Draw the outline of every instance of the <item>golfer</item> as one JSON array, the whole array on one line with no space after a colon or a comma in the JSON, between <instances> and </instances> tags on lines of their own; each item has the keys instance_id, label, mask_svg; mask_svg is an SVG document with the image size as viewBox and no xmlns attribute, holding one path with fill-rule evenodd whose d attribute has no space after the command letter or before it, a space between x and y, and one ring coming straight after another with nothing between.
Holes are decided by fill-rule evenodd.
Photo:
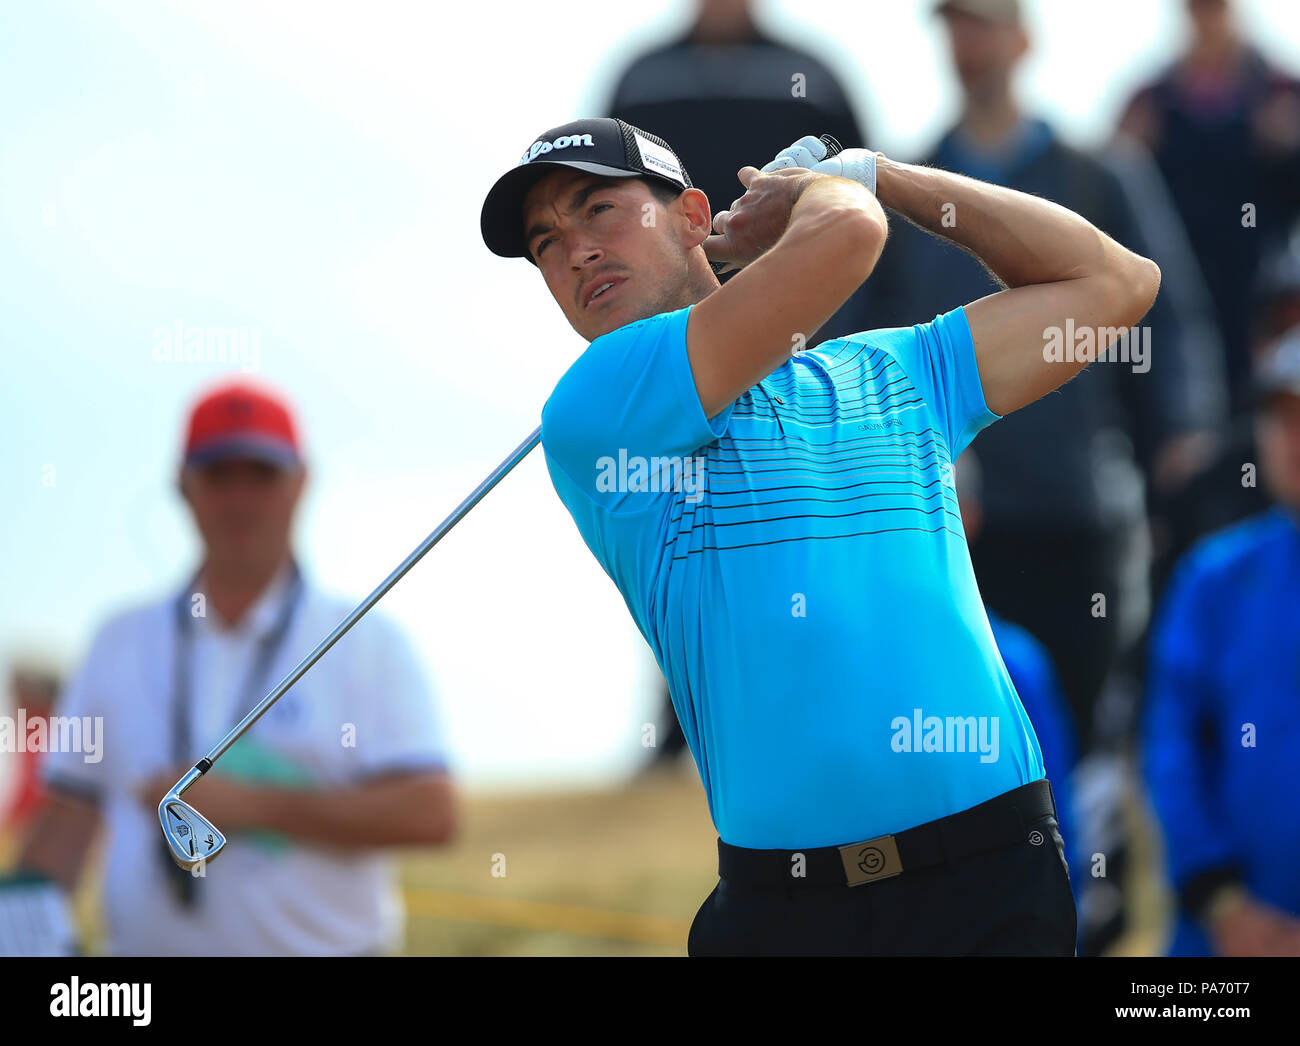
<instances>
[{"instance_id":1,"label":"golfer","mask_svg":"<svg viewBox=\"0 0 1300 1046\"><path fill-rule=\"evenodd\" d=\"M486 245L499 256L529 258L587 349L559 380L542 413L542 442L552 481L588 546L619 589L666 677L719 833L719 882L697 913L687 942L690 955L1074 955L1076 917L1056 812L1037 741L998 652L976 586L953 485L953 462L981 429L1063 384L1150 308L1160 271L1071 212L1043 199L856 149L833 155L811 136L786 149L766 170L740 169L741 198L716 216L667 142L616 119L584 119L545 131L489 192L480 219ZM886 208L976 254L1007 288L913 327L853 333L814 345L813 335L872 271L887 243ZM742 270L720 288L712 264Z\"/></svg>"}]
</instances>

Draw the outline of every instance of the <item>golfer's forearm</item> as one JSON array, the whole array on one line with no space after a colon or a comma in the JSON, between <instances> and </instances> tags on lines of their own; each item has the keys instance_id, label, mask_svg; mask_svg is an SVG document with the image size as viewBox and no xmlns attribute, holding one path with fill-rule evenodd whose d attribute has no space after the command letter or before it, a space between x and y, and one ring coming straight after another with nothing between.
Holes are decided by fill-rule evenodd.
<instances>
[{"instance_id":1,"label":"golfer's forearm","mask_svg":"<svg viewBox=\"0 0 1300 1046\"><path fill-rule=\"evenodd\" d=\"M315 791L269 788L261 790L258 797L258 826L306 841L332 847L353 848L410 845L438 845L450 841L456 830L455 802L448 782L424 778L392 779L343 789Z\"/></svg>"},{"instance_id":2,"label":"golfer's forearm","mask_svg":"<svg viewBox=\"0 0 1300 1046\"><path fill-rule=\"evenodd\" d=\"M1123 279L1149 263L1122 247L1079 215L1045 199L937 169L900 163L881 156L877 163L877 196L881 203L927 231L971 251L1009 288L1099 276Z\"/></svg>"}]
</instances>

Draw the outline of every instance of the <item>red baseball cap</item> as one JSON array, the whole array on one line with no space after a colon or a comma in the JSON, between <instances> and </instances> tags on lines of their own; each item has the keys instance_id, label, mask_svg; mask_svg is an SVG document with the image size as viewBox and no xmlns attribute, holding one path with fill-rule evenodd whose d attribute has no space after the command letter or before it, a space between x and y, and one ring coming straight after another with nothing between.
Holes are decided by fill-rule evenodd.
<instances>
[{"instance_id":1,"label":"red baseball cap","mask_svg":"<svg viewBox=\"0 0 1300 1046\"><path fill-rule=\"evenodd\" d=\"M251 457L285 468L298 467L302 461L296 426L291 412L284 399L268 388L241 379L212 388L194 405L189 418L184 455L184 465L200 465L230 457Z\"/></svg>"}]
</instances>

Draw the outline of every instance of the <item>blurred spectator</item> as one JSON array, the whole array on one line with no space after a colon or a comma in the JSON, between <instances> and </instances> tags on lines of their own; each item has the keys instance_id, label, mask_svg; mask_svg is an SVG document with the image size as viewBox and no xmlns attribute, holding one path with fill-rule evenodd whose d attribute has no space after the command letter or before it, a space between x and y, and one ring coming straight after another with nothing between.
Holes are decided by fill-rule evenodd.
<instances>
[{"instance_id":1,"label":"blurred spectator","mask_svg":"<svg viewBox=\"0 0 1300 1046\"><path fill-rule=\"evenodd\" d=\"M1163 512L1167 498L1178 491L1193 472L1202 467L1217 445L1218 429L1227 421L1229 401L1223 347L1213 303L1181 218L1161 174L1147 149L1132 139L1118 138L1097 158L1119 178L1142 240L1147 244L1162 273L1161 313L1176 317L1175 331L1181 341L1173 361L1162 359L1161 379L1175 382L1183 388L1185 417L1196 419L1199 426L1169 440L1152 456L1150 506L1157 514ZM1186 375L1171 373L1185 368Z\"/></svg>"},{"instance_id":2,"label":"blurred spectator","mask_svg":"<svg viewBox=\"0 0 1300 1046\"><path fill-rule=\"evenodd\" d=\"M844 148L864 147L867 135L837 77L819 58L774 39L756 23L750 0L698 0L693 23L683 36L640 56L619 76L606 115L618 117L670 141L680 156L689 157L692 182L706 194L715 215L745 192L736 175L744 165L762 166L781 150L804 135L832 134ZM809 342L861 330L868 326L852 302L829 320Z\"/></svg>"},{"instance_id":3,"label":"blurred spectator","mask_svg":"<svg viewBox=\"0 0 1300 1046\"><path fill-rule=\"evenodd\" d=\"M1272 66L1257 49L1240 35L1229 0L1185 0L1191 35L1185 50L1167 70L1133 97L1120 120L1120 130L1145 143L1153 153L1182 216L1211 293L1226 352L1225 360L1234 408L1240 408L1249 383L1250 291L1262 257L1285 244L1300 208L1300 82Z\"/></svg>"},{"instance_id":4,"label":"blurred spectator","mask_svg":"<svg viewBox=\"0 0 1300 1046\"><path fill-rule=\"evenodd\" d=\"M406 639L382 614L370 613L327 656L327 663L282 697L185 796L228 835L228 846L213 874L192 875L175 865L163 840L156 811L163 794L353 609L305 576L292 549L291 531L307 473L288 406L265 388L237 381L204 395L191 414L178 483L202 541L202 562L183 586L153 603L118 614L99 630L86 660L57 707L59 716L79 718L101 738L93 759L81 751L49 751L43 773L54 800L32 827L7 894L0 881L0 953L11 948L18 920L38 910L54 914L81 877L91 843L101 825L107 834L103 904L110 954L193 955L363 955L395 950L400 941L403 914L387 846L444 843L454 834L455 802L435 708L426 679ZM29 925L23 949L42 950ZM66 932L51 922L50 936Z\"/></svg>"},{"instance_id":5,"label":"blurred spectator","mask_svg":"<svg viewBox=\"0 0 1300 1046\"><path fill-rule=\"evenodd\" d=\"M986 608L986 613L1005 666L1036 735L1046 774L1050 782L1057 809L1057 821L1065 845L1076 909L1082 911L1082 896L1088 883L1088 864L1076 826L1073 776L1078 756L1071 716L1048 651L1028 630L1014 624ZM956 483L963 526L969 548L978 544L982 520L982 473L974 450L966 449L956 463Z\"/></svg>"},{"instance_id":6,"label":"blurred spectator","mask_svg":"<svg viewBox=\"0 0 1300 1046\"><path fill-rule=\"evenodd\" d=\"M1170 568L1200 537L1265 509L1269 503L1268 493L1256 474L1257 455L1254 418L1248 414L1235 418L1216 452L1169 501L1162 519L1162 553L1156 591L1162 591ZM1264 262L1252 298L1252 359L1257 365L1289 330L1300 330L1300 251L1290 250Z\"/></svg>"},{"instance_id":7,"label":"blurred spectator","mask_svg":"<svg viewBox=\"0 0 1300 1046\"><path fill-rule=\"evenodd\" d=\"M16 722L20 716L27 721L46 719L51 715L61 687L60 672L50 660L34 657L17 657L9 670L9 689ZM0 813L0 832L21 831L47 804L48 798L40 781L41 750L31 751L24 745L18 745L16 751L0 753L7 761L11 760L15 779L13 793L6 810Z\"/></svg>"},{"instance_id":8,"label":"blurred spectator","mask_svg":"<svg viewBox=\"0 0 1300 1046\"><path fill-rule=\"evenodd\" d=\"M1148 702L1142 719L1143 767L1152 803L1165 837L1168 873L1178 899L1177 921L1169 952L1176 955L1300 955L1300 805L1288 799L1297 790L1300 749L1300 470L1300 335L1298 331L1262 360L1256 370L1257 404L1255 416L1261 473L1277 505L1200 541L1178 566L1154 628Z\"/></svg>"},{"instance_id":9,"label":"blurred spectator","mask_svg":"<svg viewBox=\"0 0 1300 1046\"><path fill-rule=\"evenodd\" d=\"M1200 442L1221 423L1213 367L1204 361L1205 337L1190 337L1169 303L1171 292L1167 278L1147 321L1149 339L1129 338L1129 362L1097 362L1055 393L1016 412L981 434L975 443L984 469L984 533L972 556L983 595L1001 615L1030 629L1050 650L1072 711L1082 751L1093 747L1097 699L1124 643L1137 638L1149 610L1144 486L1161 485L1160 462L1176 458L1179 476L1193 468L1178 449L1188 440ZM1131 249L1166 264L1162 249L1150 249L1123 182L1107 165L1060 142L1046 122L1023 113L1012 91L1014 69L1031 46L1015 0L952 0L939 6L965 101L960 119L922 162L1052 199L1076 211ZM875 326L910 326L999 289L977 260L941 239L926 235L907 223L895 220L881 261L863 289ZM1124 162L1130 182L1141 159L1129 153ZM1148 196L1143 206L1158 206L1159 196Z\"/></svg>"}]
</instances>

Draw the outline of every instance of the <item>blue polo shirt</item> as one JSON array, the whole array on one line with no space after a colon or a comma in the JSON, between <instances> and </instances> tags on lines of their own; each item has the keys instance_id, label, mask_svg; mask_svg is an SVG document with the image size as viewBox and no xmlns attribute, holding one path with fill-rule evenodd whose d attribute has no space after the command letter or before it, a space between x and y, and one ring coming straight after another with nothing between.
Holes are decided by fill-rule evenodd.
<instances>
[{"instance_id":1,"label":"blue polo shirt","mask_svg":"<svg viewBox=\"0 0 1300 1046\"><path fill-rule=\"evenodd\" d=\"M860 333L798 353L717 415L707 419L696 391L686 347L689 308L640 320L597 338L563 376L542 411L542 443L552 482L589 548L618 588L667 679L676 712L700 773L720 838L740 847L794 849L842 844L897 831L958 811L1045 776L1038 743L999 654L975 582L954 491L952 462L978 432L997 418L985 405L966 316L961 308L918 326Z\"/></svg>"}]
</instances>

